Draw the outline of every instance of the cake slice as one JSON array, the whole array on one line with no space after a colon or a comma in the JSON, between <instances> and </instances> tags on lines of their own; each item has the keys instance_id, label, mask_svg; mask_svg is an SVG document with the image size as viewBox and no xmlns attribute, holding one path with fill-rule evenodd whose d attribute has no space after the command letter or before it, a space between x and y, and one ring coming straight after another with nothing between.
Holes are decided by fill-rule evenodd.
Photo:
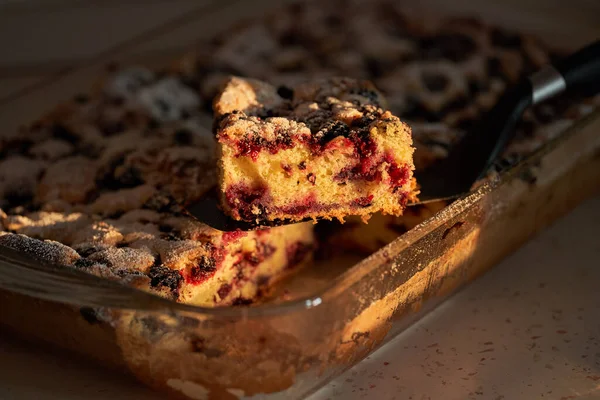
<instances>
[{"instance_id":1,"label":"cake slice","mask_svg":"<svg viewBox=\"0 0 600 400\"><path fill-rule=\"evenodd\" d=\"M350 215L362 216L365 220L375 212L400 216L408 201L415 199L416 194L413 176L413 149L410 127L384 109L383 98L370 82L345 78L331 78L300 84L293 87L277 87L256 80L233 77L227 81L214 101L215 127L219 152L219 175L222 207L233 219L259 223L278 220L299 221L309 218L340 219Z\"/></svg>"}]
</instances>

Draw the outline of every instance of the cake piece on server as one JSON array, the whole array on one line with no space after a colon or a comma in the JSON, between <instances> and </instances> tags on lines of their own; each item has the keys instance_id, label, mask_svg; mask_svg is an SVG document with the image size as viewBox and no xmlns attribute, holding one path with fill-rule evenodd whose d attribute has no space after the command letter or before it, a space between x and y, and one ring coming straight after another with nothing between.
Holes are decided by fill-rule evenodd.
<instances>
[{"instance_id":1,"label":"cake piece on server","mask_svg":"<svg viewBox=\"0 0 600 400\"><path fill-rule=\"evenodd\" d=\"M408 125L384 109L384 99L370 82L343 78L332 78L299 84L294 87L276 87L260 81L232 77L223 86L213 105L219 153L219 173L222 207L234 219L259 223L277 220L299 221L308 218L343 219L350 215L362 216L366 220L375 212L399 216L408 202L416 198L411 130Z\"/></svg>"}]
</instances>

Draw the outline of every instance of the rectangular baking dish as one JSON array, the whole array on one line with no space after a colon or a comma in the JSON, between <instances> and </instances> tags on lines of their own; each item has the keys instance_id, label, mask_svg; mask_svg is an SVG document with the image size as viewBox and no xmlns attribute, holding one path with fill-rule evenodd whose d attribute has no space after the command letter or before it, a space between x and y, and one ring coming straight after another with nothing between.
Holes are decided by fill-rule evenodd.
<instances>
[{"instance_id":1,"label":"rectangular baking dish","mask_svg":"<svg viewBox=\"0 0 600 400\"><path fill-rule=\"evenodd\" d=\"M109 366L129 372L151 387L190 399L253 398L302 398L357 362L457 290L486 271L551 222L600 189L600 112L593 112L524 161L454 203L366 259L337 274L312 277L312 291L291 301L246 308L202 308L173 303L115 283L53 266L41 265L11 251L0 254L0 321L18 332L86 355ZM107 60L126 61L144 59L149 63L163 61L163 55L146 59L135 52L142 48L151 49L157 40L177 40L213 34L217 28L209 20L233 22L241 16L258 15L272 2L262 1L257 3L231 2L207 6L187 23L172 23L153 32L150 36L131 42L72 72L47 81L44 85L2 106L0 116L4 129L12 129L44 112L50 105L71 96L79 88L89 86ZM547 18L534 11L527 15L527 2L510 2L489 2L483 10L466 2L452 3L452 13L476 14L489 21L514 27L529 21L530 30L548 40L562 40L561 44L576 47L597 36L593 22L576 26L555 25L562 12L558 6L547 8ZM568 41L563 34L571 31Z\"/></svg>"}]
</instances>

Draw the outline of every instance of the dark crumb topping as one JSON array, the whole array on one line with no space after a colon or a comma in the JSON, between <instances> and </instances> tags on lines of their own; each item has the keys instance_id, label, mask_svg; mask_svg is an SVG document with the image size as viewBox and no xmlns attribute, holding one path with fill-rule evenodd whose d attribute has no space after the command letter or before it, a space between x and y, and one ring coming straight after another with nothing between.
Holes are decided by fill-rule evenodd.
<instances>
[{"instance_id":1,"label":"dark crumb topping","mask_svg":"<svg viewBox=\"0 0 600 400\"><path fill-rule=\"evenodd\" d=\"M99 175L95 183L100 187L106 190L115 190L131 188L144 184L144 181L138 169L133 166L124 166L124 160L125 156L122 156L115 159L104 168L100 170Z\"/></svg>"},{"instance_id":2,"label":"dark crumb topping","mask_svg":"<svg viewBox=\"0 0 600 400\"><path fill-rule=\"evenodd\" d=\"M163 265L159 264L154 264L156 265L151 266L148 274L150 278L150 286L157 288L164 287L168 288L175 297L178 296L180 287L183 281L183 278L179 271L171 269Z\"/></svg>"},{"instance_id":3,"label":"dark crumb topping","mask_svg":"<svg viewBox=\"0 0 600 400\"><path fill-rule=\"evenodd\" d=\"M256 160L260 151L265 150L273 154L274 154L281 150L293 148L293 140L289 133L281 132L274 141L270 141L266 140L258 135L247 134L247 135L236 143L238 150L237 156L248 156L255 160Z\"/></svg>"},{"instance_id":4,"label":"dark crumb topping","mask_svg":"<svg viewBox=\"0 0 600 400\"><path fill-rule=\"evenodd\" d=\"M375 195L370 195L362 197L356 199L351 202L353 206L362 208L369 207L372 203L374 196Z\"/></svg>"},{"instance_id":5,"label":"dark crumb topping","mask_svg":"<svg viewBox=\"0 0 600 400\"><path fill-rule=\"evenodd\" d=\"M348 79L332 79L312 84L300 85L292 89L280 86L277 90L278 101L264 100L268 107L261 103L244 108L243 103L235 111L216 115L215 125L219 141L235 148L237 157L249 157L255 160L263 150L272 154L293 147L295 143L306 143L313 154L319 154L328 148L329 143L339 137L350 138L348 145L361 145L357 142L368 140L370 124L384 117L386 112L382 109L380 96L368 82ZM224 88L224 94L248 91L241 79L235 78ZM271 92L261 93L267 89L258 87L256 96L260 98L274 96ZM230 96L225 94L216 104L223 104L227 107ZM388 114L384 118L396 118ZM285 118L285 122L278 118Z\"/></svg>"},{"instance_id":6,"label":"dark crumb topping","mask_svg":"<svg viewBox=\"0 0 600 400\"><path fill-rule=\"evenodd\" d=\"M246 220L252 220L261 215L256 213L256 209L260 212L263 208L263 206L268 200L268 195L267 188L263 187L254 188L239 184L228 186L225 194L226 200L232 209L236 210L240 217Z\"/></svg>"},{"instance_id":7,"label":"dark crumb topping","mask_svg":"<svg viewBox=\"0 0 600 400\"><path fill-rule=\"evenodd\" d=\"M190 273L188 280L189 283L198 284L203 282L209 278L213 276L217 269L216 266L216 262L215 258L207 256L202 256L197 264L191 268Z\"/></svg>"},{"instance_id":8,"label":"dark crumb topping","mask_svg":"<svg viewBox=\"0 0 600 400\"><path fill-rule=\"evenodd\" d=\"M77 268L88 268L93 266L97 264L97 262L84 258L80 258L75 261L73 265Z\"/></svg>"},{"instance_id":9,"label":"dark crumb topping","mask_svg":"<svg viewBox=\"0 0 600 400\"><path fill-rule=\"evenodd\" d=\"M101 251L105 249L105 247L101 245L86 244L85 246L79 247L76 250L79 255L83 258L87 257L97 252Z\"/></svg>"},{"instance_id":10,"label":"dark crumb topping","mask_svg":"<svg viewBox=\"0 0 600 400\"><path fill-rule=\"evenodd\" d=\"M143 209L147 209L159 212L160 213L171 213L176 215L182 212L182 206L170 196L162 193L158 193L150 198L142 207Z\"/></svg>"},{"instance_id":11,"label":"dark crumb topping","mask_svg":"<svg viewBox=\"0 0 600 400\"><path fill-rule=\"evenodd\" d=\"M313 136L313 144L323 147L332 140L340 136L345 137L350 137L350 127L342 121L326 121Z\"/></svg>"}]
</instances>

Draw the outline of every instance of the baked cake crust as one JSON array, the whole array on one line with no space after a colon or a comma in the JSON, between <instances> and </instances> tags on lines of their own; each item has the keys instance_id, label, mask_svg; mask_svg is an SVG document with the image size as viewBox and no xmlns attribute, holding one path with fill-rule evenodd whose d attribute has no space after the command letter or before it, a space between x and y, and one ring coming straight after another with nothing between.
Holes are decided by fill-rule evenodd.
<instances>
[{"instance_id":1,"label":"baked cake crust","mask_svg":"<svg viewBox=\"0 0 600 400\"><path fill-rule=\"evenodd\" d=\"M255 222L279 220L299 221L308 218L342 219L349 215L359 215L366 219L375 212L399 216L408 202L416 197L413 175L413 148L410 128L384 108L383 98L370 82L345 78L332 78L304 83L292 87L282 86L277 87L256 80L234 77L227 81L214 102L215 128L219 146L219 173L221 204L225 211L235 219Z\"/></svg>"}]
</instances>

